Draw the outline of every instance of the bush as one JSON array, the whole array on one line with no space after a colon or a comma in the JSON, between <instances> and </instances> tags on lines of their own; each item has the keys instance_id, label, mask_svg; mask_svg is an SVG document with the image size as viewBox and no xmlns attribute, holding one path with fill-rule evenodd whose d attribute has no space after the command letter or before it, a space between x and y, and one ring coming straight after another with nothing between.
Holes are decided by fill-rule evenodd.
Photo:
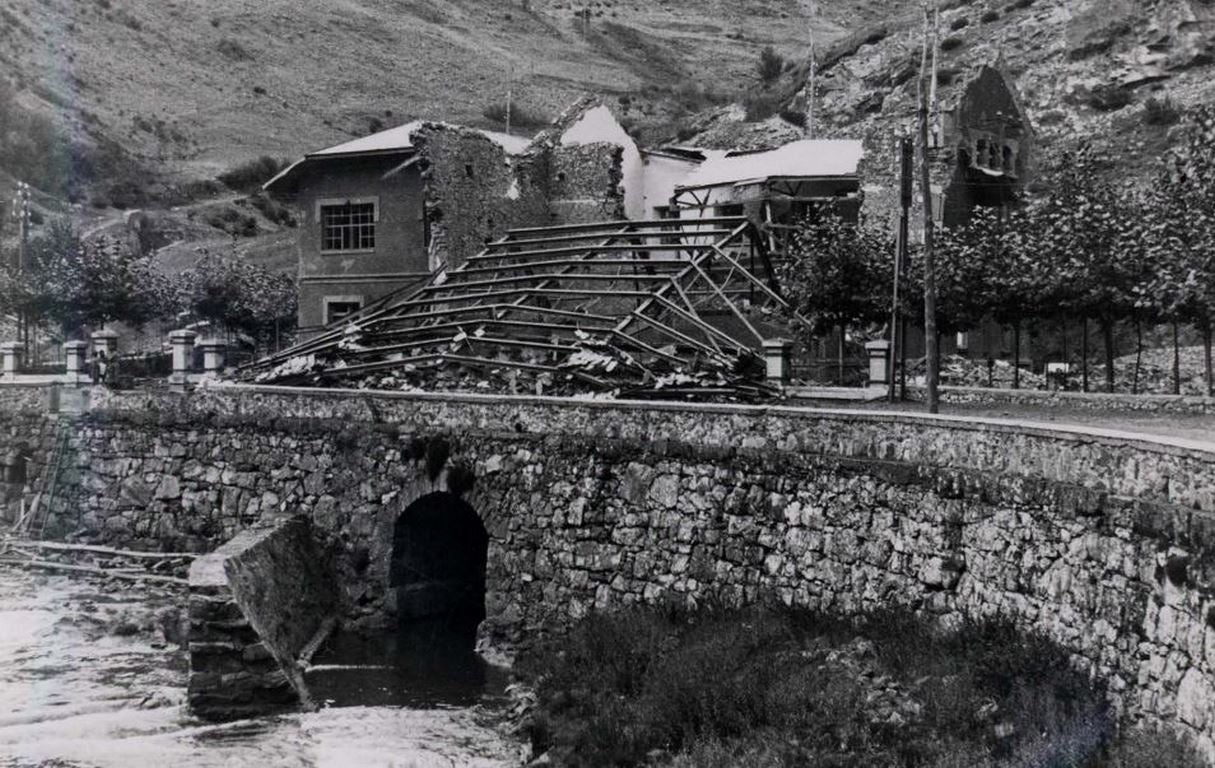
<instances>
[{"instance_id":1,"label":"bush","mask_svg":"<svg viewBox=\"0 0 1215 768\"><path fill-rule=\"evenodd\" d=\"M236 41L228 38L225 38L220 40L215 49L222 55L229 60L238 62L245 61L250 61L255 57Z\"/></svg>"},{"instance_id":2,"label":"bush","mask_svg":"<svg viewBox=\"0 0 1215 768\"><path fill-rule=\"evenodd\" d=\"M512 103L510 110L510 121L512 128L538 128L549 125L551 118L541 112L517 103ZM505 102L498 102L486 106L483 110L483 116L488 119L503 126L506 124L507 108Z\"/></svg>"},{"instance_id":3,"label":"bush","mask_svg":"<svg viewBox=\"0 0 1215 768\"><path fill-rule=\"evenodd\" d=\"M940 51L947 52L962 48L965 44L964 39L958 36L948 36L940 42Z\"/></svg>"},{"instance_id":4,"label":"bush","mask_svg":"<svg viewBox=\"0 0 1215 768\"><path fill-rule=\"evenodd\" d=\"M992 765L998 757L1011 757L1013 765L1033 756L1055 766L1083 766L1112 740L1112 722L1101 688L1070 667L1067 651L1041 636L1026 634L1004 621L965 622L955 631L943 634L909 612L894 610L847 618L779 607L734 609L712 607L691 611L667 605L590 616L565 636L555 636L520 659L519 672L537 682L538 707L531 724L532 745L559 765L650 765L662 753L679 766L907 765Z\"/></svg>"},{"instance_id":5,"label":"bush","mask_svg":"<svg viewBox=\"0 0 1215 768\"><path fill-rule=\"evenodd\" d=\"M1175 124L1180 118L1180 111L1169 96L1165 95L1161 97L1149 97L1144 104L1144 122L1149 125L1165 126Z\"/></svg>"},{"instance_id":6,"label":"bush","mask_svg":"<svg viewBox=\"0 0 1215 768\"><path fill-rule=\"evenodd\" d=\"M799 110L789 109L784 109L779 112L780 117L787 122L798 127L805 128L807 123L807 116L805 112Z\"/></svg>"},{"instance_id":7,"label":"bush","mask_svg":"<svg viewBox=\"0 0 1215 768\"><path fill-rule=\"evenodd\" d=\"M1106 84L1094 88L1089 92L1088 104L1094 109L1104 112L1109 112L1121 109L1133 102L1133 96L1129 90L1115 84Z\"/></svg>"},{"instance_id":8,"label":"bush","mask_svg":"<svg viewBox=\"0 0 1215 768\"><path fill-rule=\"evenodd\" d=\"M999 20L1001 16L999 12L995 10L988 10L981 15L980 20L983 23L990 23Z\"/></svg>"},{"instance_id":9,"label":"bush","mask_svg":"<svg viewBox=\"0 0 1215 768\"><path fill-rule=\"evenodd\" d=\"M784 68L785 61L783 57L775 51L773 47L769 45L762 50L758 64L758 73L761 81L766 85L773 83L779 78Z\"/></svg>"},{"instance_id":10,"label":"bush","mask_svg":"<svg viewBox=\"0 0 1215 768\"><path fill-rule=\"evenodd\" d=\"M256 189L275 175L288 164L285 161L281 162L267 155L259 157L236 166L230 170L217 176L218 181L235 191L247 192Z\"/></svg>"},{"instance_id":11,"label":"bush","mask_svg":"<svg viewBox=\"0 0 1215 768\"><path fill-rule=\"evenodd\" d=\"M253 195L249 198L250 204L259 211L271 222L288 227L295 227L297 223L290 209L260 192Z\"/></svg>"},{"instance_id":12,"label":"bush","mask_svg":"<svg viewBox=\"0 0 1215 768\"><path fill-rule=\"evenodd\" d=\"M781 99L777 95L768 93L758 93L748 96L744 104L746 113L745 119L750 122L757 122L765 120L778 113L782 105Z\"/></svg>"}]
</instances>

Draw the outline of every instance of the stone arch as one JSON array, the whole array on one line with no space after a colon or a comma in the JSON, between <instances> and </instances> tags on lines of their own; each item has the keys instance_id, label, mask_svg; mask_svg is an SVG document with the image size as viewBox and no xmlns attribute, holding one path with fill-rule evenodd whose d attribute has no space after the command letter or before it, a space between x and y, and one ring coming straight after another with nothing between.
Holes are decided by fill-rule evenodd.
<instances>
[{"instance_id":1,"label":"stone arch","mask_svg":"<svg viewBox=\"0 0 1215 768\"><path fill-rule=\"evenodd\" d=\"M477 628L485 616L486 575L489 535L480 517L471 504L452 491L432 491L409 503L394 522L388 585L396 590L398 629L420 643L429 640L457 645L463 650L473 650Z\"/></svg>"}]
</instances>

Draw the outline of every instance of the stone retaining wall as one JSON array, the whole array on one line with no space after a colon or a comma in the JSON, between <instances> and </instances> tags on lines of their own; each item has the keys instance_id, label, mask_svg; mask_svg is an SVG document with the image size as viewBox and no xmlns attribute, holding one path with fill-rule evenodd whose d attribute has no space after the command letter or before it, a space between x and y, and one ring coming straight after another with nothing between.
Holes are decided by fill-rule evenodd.
<instances>
[{"instance_id":1,"label":"stone retaining wall","mask_svg":"<svg viewBox=\"0 0 1215 768\"><path fill-rule=\"evenodd\" d=\"M589 611L664 597L752 599L772 594L791 604L847 611L899 602L947 619L999 612L1070 647L1078 664L1109 680L1119 706L1130 718L1181 727L1215 754L1215 502L1215 444L1090 429L899 413L519 398L218 387L190 393L107 393L79 424L75 484L59 514L59 530L85 529L145 543L208 546L259 520L303 513L335 554L343 614L354 625L390 621L387 580L393 521L410 502L436 489L464 490L490 531L486 633L523 642L543 623L575 620Z\"/></svg>"},{"instance_id":2,"label":"stone retaining wall","mask_svg":"<svg viewBox=\"0 0 1215 768\"><path fill-rule=\"evenodd\" d=\"M195 561L189 573L190 665L188 700L192 713L208 719L232 719L266 713L308 698L296 661L302 649L338 608L337 585L329 563L318 545L308 518L294 518L246 530L211 554Z\"/></svg>"},{"instance_id":3,"label":"stone retaining wall","mask_svg":"<svg viewBox=\"0 0 1215 768\"><path fill-rule=\"evenodd\" d=\"M1034 407L1100 411L1104 410L1188 414L1215 414L1215 398L1184 395L1136 395L1115 393L1029 390L947 386L940 389L941 403L973 405L1017 405ZM923 387L908 387L908 399L922 403L926 395Z\"/></svg>"},{"instance_id":4,"label":"stone retaining wall","mask_svg":"<svg viewBox=\"0 0 1215 768\"><path fill-rule=\"evenodd\" d=\"M43 385L31 385L8 383L0 383L0 412L16 412L20 411L43 412L47 409L47 405L49 388Z\"/></svg>"}]
</instances>

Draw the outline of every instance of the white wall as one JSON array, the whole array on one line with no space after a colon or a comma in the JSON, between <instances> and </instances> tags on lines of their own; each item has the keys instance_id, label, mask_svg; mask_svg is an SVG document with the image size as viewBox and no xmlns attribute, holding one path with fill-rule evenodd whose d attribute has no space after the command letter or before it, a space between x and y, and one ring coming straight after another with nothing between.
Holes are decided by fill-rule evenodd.
<instances>
[{"instance_id":1,"label":"white wall","mask_svg":"<svg viewBox=\"0 0 1215 768\"><path fill-rule=\"evenodd\" d=\"M645 168L639 148L606 106L600 105L589 110L562 135L562 144L566 146L599 143L607 143L622 147L623 151L622 169L626 217L630 219L648 218L645 200Z\"/></svg>"}]
</instances>

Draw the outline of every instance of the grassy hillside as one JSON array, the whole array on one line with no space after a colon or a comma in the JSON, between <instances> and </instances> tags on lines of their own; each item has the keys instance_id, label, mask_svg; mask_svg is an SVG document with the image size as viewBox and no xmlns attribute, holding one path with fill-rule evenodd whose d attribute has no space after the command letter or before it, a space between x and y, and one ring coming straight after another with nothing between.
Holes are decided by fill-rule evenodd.
<instances>
[{"instance_id":1,"label":"grassy hillside","mask_svg":"<svg viewBox=\"0 0 1215 768\"><path fill-rule=\"evenodd\" d=\"M503 100L512 81L517 102L533 115L552 115L582 92L634 96L639 120L663 119L679 111L680 89L702 88L729 95L751 84L759 51L769 43L786 54L799 55L805 28L800 4L775 0L630 2L592 2L587 16L563 2L484 2L480 0L341 0L334 2L219 0L204 5L178 0L150 3L127 0L14 0L0 9L0 74L15 86L15 103L50 120L58 133L94 147L113 144L148 168L172 177L209 178L238 161L264 154L286 157L419 116L487 125L486 108ZM820 35L834 39L865 20L866 2L854 0L823 16Z\"/></svg>"},{"instance_id":2,"label":"grassy hillside","mask_svg":"<svg viewBox=\"0 0 1215 768\"><path fill-rule=\"evenodd\" d=\"M330 2L287 0L216 0L202 5L184 0L12 0L0 6L0 201L8 201L16 178L36 185L38 219L69 212L87 232L119 224L122 208L165 209L156 220L177 252L165 264L178 265L192 242L234 242L230 232L208 225L207 200L232 205L231 192L211 180L236 165L263 155L283 159L422 116L498 128L507 91L513 91L517 130L530 132L584 92L604 95L644 140L659 141L675 135L692 114L755 88L760 51L769 45L793 61L805 52L805 4L780 0L502 0L337 0ZM820 11L819 39L836 39L885 12L870 0L844 0ZM259 226L234 239L237 248L285 264L280 228L252 213ZM191 216L168 209L189 205ZM272 232L271 243L253 242Z\"/></svg>"}]
</instances>

